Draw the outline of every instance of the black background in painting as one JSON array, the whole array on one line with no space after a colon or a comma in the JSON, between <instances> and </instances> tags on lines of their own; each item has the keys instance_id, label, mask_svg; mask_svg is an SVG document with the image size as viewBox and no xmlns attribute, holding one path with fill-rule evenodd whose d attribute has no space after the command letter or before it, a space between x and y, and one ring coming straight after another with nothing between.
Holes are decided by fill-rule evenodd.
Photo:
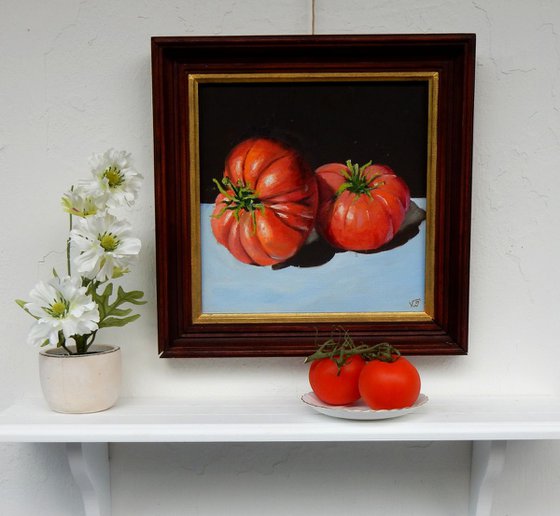
<instances>
[{"instance_id":1,"label":"black background in painting","mask_svg":"<svg viewBox=\"0 0 560 516\"><path fill-rule=\"evenodd\" d=\"M199 84L199 128L201 183L201 202L213 203L218 191L211 179L223 177L225 159L234 146L247 138L258 136L278 139L297 149L313 169L323 164L334 162L344 163L349 159L362 165L368 161L388 165L408 183L412 197L425 197L428 135L428 81L392 82L381 82L220 84L214 83Z\"/></svg>"}]
</instances>

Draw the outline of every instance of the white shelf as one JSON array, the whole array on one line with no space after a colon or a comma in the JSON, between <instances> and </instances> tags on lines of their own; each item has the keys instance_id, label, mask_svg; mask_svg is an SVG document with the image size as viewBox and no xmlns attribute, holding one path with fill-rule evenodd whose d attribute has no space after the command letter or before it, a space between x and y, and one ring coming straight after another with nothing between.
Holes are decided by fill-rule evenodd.
<instances>
[{"instance_id":1,"label":"white shelf","mask_svg":"<svg viewBox=\"0 0 560 516\"><path fill-rule=\"evenodd\" d=\"M121 399L116 406L107 411L95 414L73 415L60 414L50 411L42 399L24 399L0 413L0 441L9 442L245 442L302 441L417 441L560 439L560 400L553 398L499 398L477 397L448 399L432 396L427 404L411 414L390 420L366 421L340 420L316 413L297 398L279 398L263 400L229 401L220 400L204 403L194 403L172 398Z\"/></svg>"},{"instance_id":2,"label":"white shelf","mask_svg":"<svg viewBox=\"0 0 560 516\"><path fill-rule=\"evenodd\" d=\"M195 403L175 398L120 399L116 406L107 411L94 414L68 415L51 412L42 399L23 399L0 413L0 442L64 442L72 472L82 494L86 516L111 516L108 443L124 442L304 442L397 441L473 441L470 490L470 516L490 516L493 491L504 465L507 440L560 439L560 399L551 397L476 397L448 398L432 396L429 402L413 413L394 419L370 421L355 421L336 419L315 412L296 396L272 399L218 400Z\"/></svg>"}]
</instances>

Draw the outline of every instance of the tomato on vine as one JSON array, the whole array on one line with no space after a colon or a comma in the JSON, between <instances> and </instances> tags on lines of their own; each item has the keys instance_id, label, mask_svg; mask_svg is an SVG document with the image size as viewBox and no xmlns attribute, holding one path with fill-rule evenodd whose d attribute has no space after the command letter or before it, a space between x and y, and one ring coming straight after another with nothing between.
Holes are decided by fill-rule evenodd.
<instances>
[{"instance_id":1,"label":"tomato on vine","mask_svg":"<svg viewBox=\"0 0 560 516\"><path fill-rule=\"evenodd\" d=\"M398 349L387 343L382 343L371 346L363 345L355 345L348 333L344 332L338 340L331 338L318 348L316 352L307 358L305 362L312 362L309 372L309 381L315 395L323 402L333 405L347 405L355 402L361 397L372 410L405 408L413 405L419 397L421 383L419 374L415 367L401 355Z\"/></svg>"},{"instance_id":2,"label":"tomato on vine","mask_svg":"<svg viewBox=\"0 0 560 516\"><path fill-rule=\"evenodd\" d=\"M369 407L374 410L389 409L398 409L412 406L419 397L421 385L420 375L414 365L402 356L391 354L391 358L386 361L378 359L374 359L365 365L359 377L359 391L362 398Z\"/></svg>"},{"instance_id":3,"label":"tomato on vine","mask_svg":"<svg viewBox=\"0 0 560 516\"><path fill-rule=\"evenodd\" d=\"M333 405L345 405L353 403L360 398L360 394L358 386L359 377L365 364L364 359L358 354L347 359L340 367L335 360L339 357L329 358L324 358L313 362L310 367L309 374L309 380L311 387L318 398L324 402Z\"/></svg>"}]
</instances>

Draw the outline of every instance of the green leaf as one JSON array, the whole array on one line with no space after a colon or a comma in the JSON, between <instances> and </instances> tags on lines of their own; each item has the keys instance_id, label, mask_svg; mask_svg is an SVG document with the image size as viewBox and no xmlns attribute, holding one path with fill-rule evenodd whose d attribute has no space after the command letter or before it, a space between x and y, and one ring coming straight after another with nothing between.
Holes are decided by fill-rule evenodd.
<instances>
[{"instance_id":1,"label":"green leaf","mask_svg":"<svg viewBox=\"0 0 560 516\"><path fill-rule=\"evenodd\" d=\"M92 294L93 299L97 303L101 320L107 315L107 311L109 307L109 303L108 302L109 298L112 294L113 290L113 286L110 282L105 288L102 294L98 294L95 290Z\"/></svg>"},{"instance_id":2,"label":"green leaf","mask_svg":"<svg viewBox=\"0 0 560 516\"><path fill-rule=\"evenodd\" d=\"M111 315L114 316L121 317L129 315L132 311L132 309L131 308L125 309L124 309L115 308L111 309Z\"/></svg>"},{"instance_id":3,"label":"green leaf","mask_svg":"<svg viewBox=\"0 0 560 516\"><path fill-rule=\"evenodd\" d=\"M58 340L57 347L62 347L65 345L66 341L66 339L62 331L59 331L58 336Z\"/></svg>"},{"instance_id":4,"label":"green leaf","mask_svg":"<svg viewBox=\"0 0 560 516\"><path fill-rule=\"evenodd\" d=\"M98 324L98 328L111 327L121 327L137 319L141 315L137 314L132 314L132 308L120 308L123 304L127 303L135 305L141 305L147 303L142 299L145 294L141 291L134 291L126 292L122 287L118 287L115 299L111 302L110 298L113 293L113 283L108 283L102 294L93 293L92 295L98 306L100 316L100 320Z\"/></svg>"},{"instance_id":5,"label":"green leaf","mask_svg":"<svg viewBox=\"0 0 560 516\"><path fill-rule=\"evenodd\" d=\"M99 322L99 328L112 327L121 327L127 324L136 320L140 317L140 314L136 314L131 316L123 318L109 317L105 318L104 320Z\"/></svg>"},{"instance_id":6,"label":"green leaf","mask_svg":"<svg viewBox=\"0 0 560 516\"><path fill-rule=\"evenodd\" d=\"M30 312L25 306L28 303L25 301L20 299L16 299L15 302L27 313L37 320L40 318Z\"/></svg>"},{"instance_id":7,"label":"green leaf","mask_svg":"<svg viewBox=\"0 0 560 516\"><path fill-rule=\"evenodd\" d=\"M105 302L106 302L113 292L113 285L112 283L108 283L103 292L99 297Z\"/></svg>"},{"instance_id":8,"label":"green leaf","mask_svg":"<svg viewBox=\"0 0 560 516\"><path fill-rule=\"evenodd\" d=\"M148 303L141 299L145 294L141 291L134 291L126 292L119 286L117 295L117 299L120 304L127 302L137 305L142 305Z\"/></svg>"}]
</instances>

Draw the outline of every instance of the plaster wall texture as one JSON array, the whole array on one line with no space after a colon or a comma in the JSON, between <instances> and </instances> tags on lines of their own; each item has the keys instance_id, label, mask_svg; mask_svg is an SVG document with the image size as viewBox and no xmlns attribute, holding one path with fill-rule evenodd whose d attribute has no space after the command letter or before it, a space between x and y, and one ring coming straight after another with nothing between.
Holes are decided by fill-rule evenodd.
<instances>
[{"instance_id":1,"label":"plaster wall texture","mask_svg":"<svg viewBox=\"0 0 560 516\"><path fill-rule=\"evenodd\" d=\"M124 396L158 395L197 399L227 395L234 398L281 393L296 396L307 390L306 369L299 358L161 360L156 353L155 272L150 43L151 35L308 34L311 29L311 1L298 0L124 1L3 0L0 4L0 237L0 351L0 408L21 396L40 395L36 351L24 344L30 322L12 300L23 296L57 264L63 269L66 219L59 209L59 195L87 171L87 156L111 147L130 150L146 180L131 219L144 245L140 262L123 284L146 291L149 304L141 308L141 320L121 331L106 331L102 341L123 343ZM429 394L540 394L560 396L558 290L560 275L557 265L560 179L560 3L553 0L415 0L316 0L316 33L401 33L476 32L477 44L471 279L470 350L467 357L413 357L423 377L423 391ZM241 515L366 514L432 516L467 515L469 449L465 443L291 444L254 445L117 444L111 447L113 515ZM60 445L0 445L0 515L25 516L39 512L46 516L80 515L84 513ZM552 516L560 513L560 443L512 443L497 491L493 516Z\"/></svg>"}]
</instances>

